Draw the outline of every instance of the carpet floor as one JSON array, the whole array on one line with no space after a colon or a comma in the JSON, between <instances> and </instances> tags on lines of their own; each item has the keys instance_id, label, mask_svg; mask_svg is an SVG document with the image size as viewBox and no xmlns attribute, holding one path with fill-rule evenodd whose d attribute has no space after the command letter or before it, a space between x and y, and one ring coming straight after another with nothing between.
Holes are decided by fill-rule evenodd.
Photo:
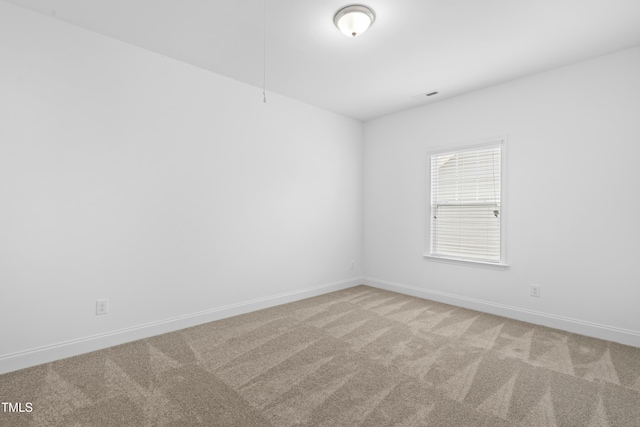
<instances>
[{"instance_id":1,"label":"carpet floor","mask_svg":"<svg viewBox=\"0 0 640 427\"><path fill-rule=\"evenodd\" d=\"M206 324L30 368L0 376L0 401L30 403L33 411L20 413L0 410L0 426L266 426L553 426L600 427L640 426L640 349L364 286L356 287Z\"/></svg>"}]
</instances>

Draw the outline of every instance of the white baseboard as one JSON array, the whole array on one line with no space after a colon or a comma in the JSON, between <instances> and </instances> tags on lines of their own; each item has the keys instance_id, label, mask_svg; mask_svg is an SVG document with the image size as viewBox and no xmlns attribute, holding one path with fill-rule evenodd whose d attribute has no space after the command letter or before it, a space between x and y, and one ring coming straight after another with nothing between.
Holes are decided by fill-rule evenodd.
<instances>
[{"instance_id":1,"label":"white baseboard","mask_svg":"<svg viewBox=\"0 0 640 427\"><path fill-rule=\"evenodd\" d=\"M4 355L0 355L0 374L9 372L106 348L113 346L218 320L319 295L356 286L362 284L362 277L354 277L343 280L266 297L250 300L212 309L105 333Z\"/></svg>"},{"instance_id":2,"label":"white baseboard","mask_svg":"<svg viewBox=\"0 0 640 427\"><path fill-rule=\"evenodd\" d=\"M491 302L412 286L364 276L363 283L369 286L444 303L527 322L583 335L620 343L640 348L640 331L634 331L565 317Z\"/></svg>"}]
</instances>

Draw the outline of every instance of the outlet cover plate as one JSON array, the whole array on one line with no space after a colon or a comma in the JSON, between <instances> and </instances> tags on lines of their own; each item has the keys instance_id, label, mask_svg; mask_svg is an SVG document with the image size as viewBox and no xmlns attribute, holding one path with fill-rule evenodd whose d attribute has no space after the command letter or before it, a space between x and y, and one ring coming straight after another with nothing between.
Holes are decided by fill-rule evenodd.
<instances>
[{"instance_id":1,"label":"outlet cover plate","mask_svg":"<svg viewBox=\"0 0 640 427\"><path fill-rule=\"evenodd\" d=\"M96 315L100 315L109 313L108 312L108 299L101 299L96 301Z\"/></svg>"},{"instance_id":2,"label":"outlet cover plate","mask_svg":"<svg viewBox=\"0 0 640 427\"><path fill-rule=\"evenodd\" d=\"M530 295L533 297L540 297L540 291L541 293L540 285L534 284L532 284L530 290Z\"/></svg>"}]
</instances>

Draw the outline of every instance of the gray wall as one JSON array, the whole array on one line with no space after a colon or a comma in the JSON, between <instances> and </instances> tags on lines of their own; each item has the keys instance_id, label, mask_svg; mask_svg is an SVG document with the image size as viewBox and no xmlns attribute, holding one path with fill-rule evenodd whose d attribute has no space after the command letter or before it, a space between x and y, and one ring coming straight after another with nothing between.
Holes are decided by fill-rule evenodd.
<instances>
[{"instance_id":1,"label":"gray wall","mask_svg":"<svg viewBox=\"0 0 640 427\"><path fill-rule=\"evenodd\" d=\"M640 78L640 47L515 81L372 121L365 124L365 175L364 234L365 274L370 284L611 339L617 339L640 346L640 274L638 269L640 230ZM427 250L427 153L431 150L456 146L496 135L508 135L506 205L508 270L504 271L431 261L422 257ZM529 286L534 283L541 285L541 298L529 297Z\"/></svg>"},{"instance_id":2,"label":"gray wall","mask_svg":"<svg viewBox=\"0 0 640 427\"><path fill-rule=\"evenodd\" d=\"M261 90L111 39L0 2L0 253L0 323L3 327L0 343L0 367L6 370L293 299L359 283L362 236L362 123L272 93L263 105ZM95 316L95 300L108 297L110 313L105 316Z\"/></svg>"}]
</instances>

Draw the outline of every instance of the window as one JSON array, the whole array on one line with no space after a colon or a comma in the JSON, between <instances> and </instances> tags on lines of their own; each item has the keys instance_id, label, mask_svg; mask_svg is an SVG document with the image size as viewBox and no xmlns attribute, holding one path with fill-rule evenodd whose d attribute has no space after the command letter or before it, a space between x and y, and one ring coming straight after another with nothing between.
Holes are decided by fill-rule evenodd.
<instances>
[{"instance_id":1,"label":"window","mask_svg":"<svg viewBox=\"0 0 640 427\"><path fill-rule=\"evenodd\" d=\"M504 264L502 193L503 172L503 141L499 140L492 143L449 151L429 154L430 176L430 248L429 256L448 259L472 261L484 263Z\"/></svg>"}]
</instances>

